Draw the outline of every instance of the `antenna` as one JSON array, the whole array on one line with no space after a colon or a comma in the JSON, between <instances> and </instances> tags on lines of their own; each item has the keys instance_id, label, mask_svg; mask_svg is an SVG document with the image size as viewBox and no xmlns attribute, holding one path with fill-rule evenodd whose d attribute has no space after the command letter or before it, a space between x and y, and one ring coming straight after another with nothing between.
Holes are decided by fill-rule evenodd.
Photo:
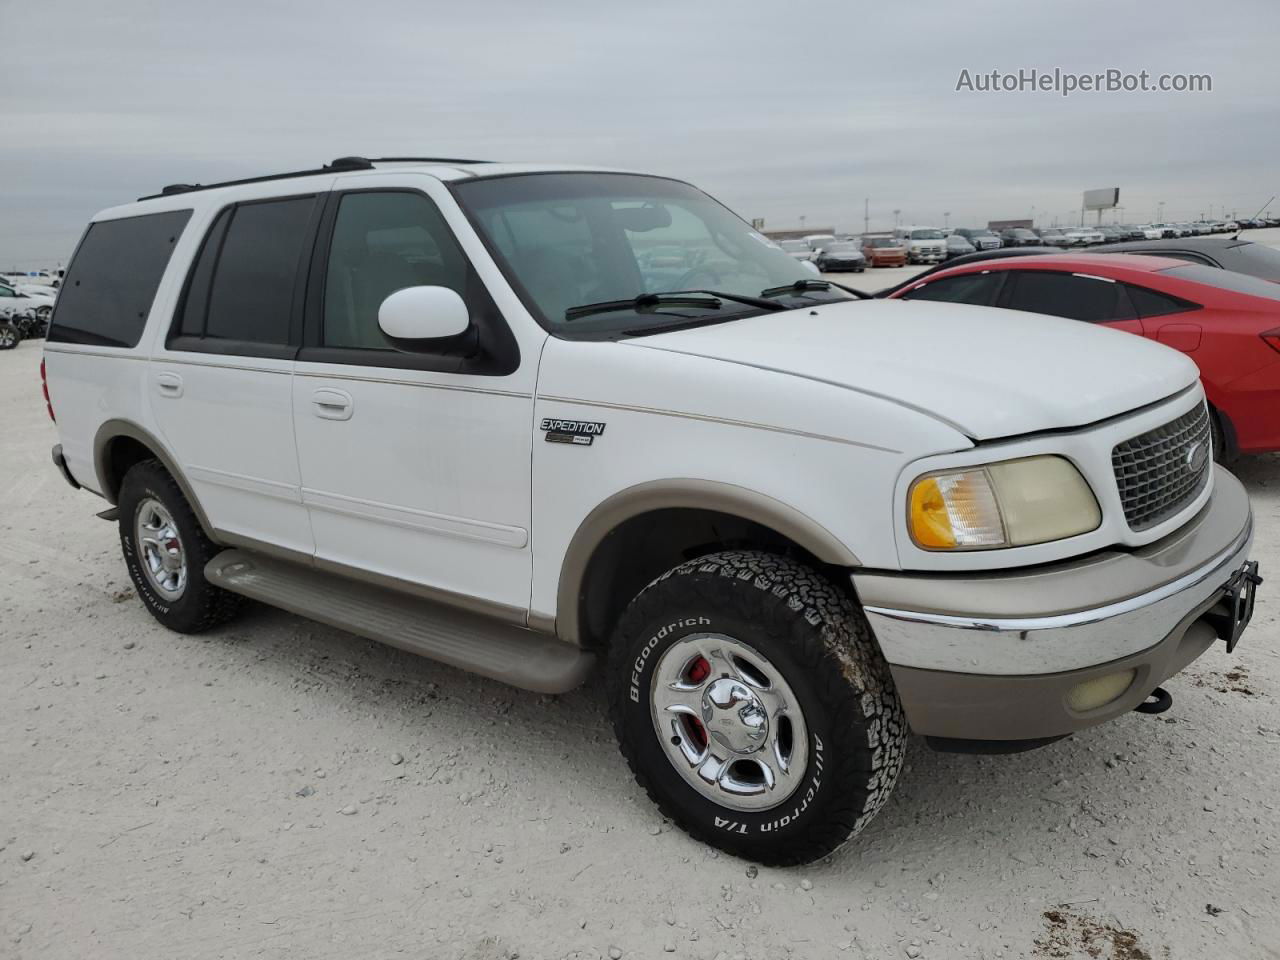
<instances>
[{"instance_id":1,"label":"antenna","mask_svg":"<svg viewBox=\"0 0 1280 960\"><path fill-rule=\"evenodd\" d=\"M1274 195L1253 215L1255 216L1247 219L1255 219L1262 214L1271 203L1276 199L1276 195ZM1234 240L1239 239L1240 233L1244 228L1238 224L1238 230L1236 235L1231 238Z\"/></svg>"}]
</instances>

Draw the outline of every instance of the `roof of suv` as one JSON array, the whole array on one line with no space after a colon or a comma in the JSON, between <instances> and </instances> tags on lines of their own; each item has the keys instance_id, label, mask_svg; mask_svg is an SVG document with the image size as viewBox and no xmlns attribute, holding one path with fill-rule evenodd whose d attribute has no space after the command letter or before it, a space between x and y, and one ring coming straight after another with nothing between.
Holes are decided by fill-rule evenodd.
<instances>
[{"instance_id":1,"label":"roof of suv","mask_svg":"<svg viewBox=\"0 0 1280 960\"><path fill-rule=\"evenodd\" d=\"M214 193L218 196L257 184L270 183L308 184L319 178L353 179L391 171L426 175L445 182L482 177L491 177L560 172L634 173L626 170L588 165L503 162L441 158L383 158L343 157L314 169L250 177L207 184L174 184L164 187L160 192L141 197L134 203L120 205L101 212L93 219L109 219L129 213L135 213L137 204L146 204L148 209L158 208L171 209L175 205L159 201L179 199L189 195Z\"/></svg>"}]
</instances>

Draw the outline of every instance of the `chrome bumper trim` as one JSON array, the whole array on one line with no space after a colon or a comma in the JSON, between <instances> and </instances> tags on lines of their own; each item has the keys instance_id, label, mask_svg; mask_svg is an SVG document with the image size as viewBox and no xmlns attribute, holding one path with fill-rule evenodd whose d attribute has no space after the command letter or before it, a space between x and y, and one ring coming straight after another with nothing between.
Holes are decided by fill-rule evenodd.
<instances>
[{"instance_id":1,"label":"chrome bumper trim","mask_svg":"<svg viewBox=\"0 0 1280 960\"><path fill-rule=\"evenodd\" d=\"M1246 559L1253 539L1253 518L1228 547L1200 567L1147 592L1092 608L1044 617L999 618L902 610L868 605L864 609L889 664L964 673L1010 675L1045 674L1088 667L1133 655L1164 640L1184 619L1209 602L1221 591L1228 575Z\"/></svg>"}]
</instances>

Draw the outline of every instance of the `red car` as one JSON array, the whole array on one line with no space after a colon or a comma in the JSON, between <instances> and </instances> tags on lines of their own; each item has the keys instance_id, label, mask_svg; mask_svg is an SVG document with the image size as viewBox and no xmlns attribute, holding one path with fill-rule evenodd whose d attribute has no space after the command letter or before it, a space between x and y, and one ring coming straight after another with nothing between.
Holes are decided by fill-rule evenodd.
<instances>
[{"instance_id":1,"label":"red car","mask_svg":"<svg viewBox=\"0 0 1280 960\"><path fill-rule=\"evenodd\" d=\"M1102 324L1142 335L1187 353L1198 363L1204 388L1215 415L1214 450L1220 460L1239 454L1280 450L1280 285L1239 273L1164 257L1057 254L981 261L936 272L889 295L894 298L965 303L1002 307Z\"/></svg>"}]
</instances>

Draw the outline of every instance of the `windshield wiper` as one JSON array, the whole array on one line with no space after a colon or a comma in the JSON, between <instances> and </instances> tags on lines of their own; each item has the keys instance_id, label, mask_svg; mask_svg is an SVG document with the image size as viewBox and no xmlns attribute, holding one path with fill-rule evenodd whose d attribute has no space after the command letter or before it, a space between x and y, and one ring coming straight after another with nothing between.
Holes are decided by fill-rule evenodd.
<instances>
[{"instance_id":1,"label":"windshield wiper","mask_svg":"<svg viewBox=\"0 0 1280 960\"><path fill-rule=\"evenodd\" d=\"M828 280L804 279L791 284L768 288L762 291L760 296L767 298L788 294L799 295L811 290L827 290L834 287L849 293L860 299L873 299L872 295L860 290Z\"/></svg>"},{"instance_id":2,"label":"windshield wiper","mask_svg":"<svg viewBox=\"0 0 1280 960\"><path fill-rule=\"evenodd\" d=\"M581 305L568 308L565 312L564 319L570 321L597 314L631 309L638 312L658 306L674 306L697 307L708 309L720 309L721 299L714 295L694 296L689 293L645 293L631 299L606 301Z\"/></svg>"},{"instance_id":3,"label":"windshield wiper","mask_svg":"<svg viewBox=\"0 0 1280 960\"><path fill-rule=\"evenodd\" d=\"M606 301L572 307L565 311L565 320L570 321L595 314L630 309L643 312L658 306L677 306L719 309L723 300L771 311L788 309L774 300L713 290L699 290L667 291L642 294L630 300Z\"/></svg>"},{"instance_id":4,"label":"windshield wiper","mask_svg":"<svg viewBox=\"0 0 1280 960\"><path fill-rule=\"evenodd\" d=\"M692 290L683 293L699 293L771 311L785 310L787 308L773 300L764 298L723 292L716 290Z\"/></svg>"}]
</instances>

